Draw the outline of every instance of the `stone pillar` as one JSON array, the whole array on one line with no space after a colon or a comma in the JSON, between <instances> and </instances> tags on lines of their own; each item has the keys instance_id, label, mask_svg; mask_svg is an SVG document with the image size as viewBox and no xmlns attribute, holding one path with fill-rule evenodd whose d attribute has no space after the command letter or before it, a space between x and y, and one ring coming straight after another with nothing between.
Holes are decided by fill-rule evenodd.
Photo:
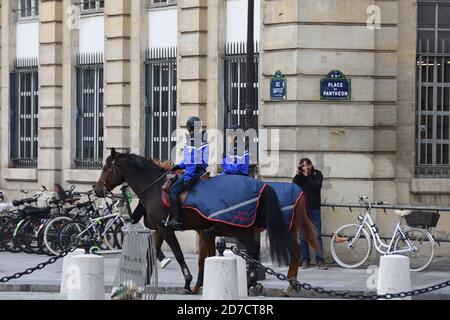
<instances>
[{"instance_id":1,"label":"stone pillar","mask_svg":"<svg viewBox=\"0 0 450 320\"><path fill-rule=\"evenodd\" d=\"M207 37L207 103L206 122L208 126L210 141L210 163L209 170L214 175L222 160L223 150L223 140L222 136L224 125L224 66L223 59L226 37L226 1L220 0L208 0L207 28L208 30Z\"/></svg>"},{"instance_id":2,"label":"stone pillar","mask_svg":"<svg viewBox=\"0 0 450 320\"><path fill-rule=\"evenodd\" d=\"M70 179L67 175L67 171L72 168L76 154L76 68L76 59L78 51L79 39L79 6L76 6L77 0L63 0L63 47L62 51L63 73L63 136L62 159L62 167L64 171L64 180Z\"/></svg>"},{"instance_id":3,"label":"stone pillar","mask_svg":"<svg viewBox=\"0 0 450 320\"><path fill-rule=\"evenodd\" d=\"M105 1L105 63L104 67L105 77L105 141L106 151L105 158L109 153L112 147L122 150L128 150L130 146L130 59L131 1L127 0L117 0L115 1Z\"/></svg>"},{"instance_id":4,"label":"stone pillar","mask_svg":"<svg viewBox=\"0 0 450 320\"><path fill-rule=\"evenodd\" d=\"M0 21L1 25L0 42L1 49L0 62L0 66L1 106L0 123L1 129L0 142L0 157L2 185L4 184L5 174L9 167L9 147L10 143L9 136L9 117L10 95L9 85L10 79L10 70L12 69L15 56L15 22L13 9L16 8L16 2L11 0L12 1L2 1L0 9L1 10Z\"/></svg>"},{"instance_id":5,"label":"stone pillar","mask_svg":"<svg viewBox=\"0 0 450 320\"><path fill-rule=\"evenodd\" d=\"M178 124L178 128L185 128L186 120L191 116L199 116L203 121L203 125L208 125L208 119L206 110L207 104L207 53L208 49L207 42L207 35L208 1L204 0L196 0L192 1L178 1L178 25L179 31L177 60L178 72L177 86Z\"/></svg>"},{"instance_id":6,"label":"stone pillar","mask_svg":"<svg viewBox=\"0 0 450 320\"><path fill-rule=\"evenodd\" d=\"M131 39L130 60L130 82L131 86L130 91L130 105L131 110L130 119L130 133L131 137L130 146L132 152L143 155L144 153L144 145L145 141L144 136L144 100L145 78L144 62L146 49L148 48L148 0L135 0L131 1Z\"/></svg>"},{"instance_id":7,"label":"stone pillar","mask_svg":"<svg viewBox=\"0 0 450 320\"><path fill-rule=\"evenodd\" d=\"M39 3L39 54L40 58L39 77L39 142L38 171L39 183L45 185L48 189L53 188L53 183L61 181L62 161L62 105L63 77L62 52L63 44L63 0L41 0Z\"/></svg>"},{"instance_id":8,"label":"stone pillar","mask_svg":"<svg viewBox=\"0 0 450 320\"><path fill-rule=\"evenodd\" d=\"M399 23L398 34L398 93L397 97L398 101L397 142L397 182L398 204L409 204L414 201L410 198L410 191L411 179L414 177L416 160L415 156L416 140L416 133L415 129L416 121L416 83L415 78L416 67L417 11L417 0L410 1L399 1L398 6L398 19ZM437 202L431 202L437 205Z\"/></svg>"}]
</instances>

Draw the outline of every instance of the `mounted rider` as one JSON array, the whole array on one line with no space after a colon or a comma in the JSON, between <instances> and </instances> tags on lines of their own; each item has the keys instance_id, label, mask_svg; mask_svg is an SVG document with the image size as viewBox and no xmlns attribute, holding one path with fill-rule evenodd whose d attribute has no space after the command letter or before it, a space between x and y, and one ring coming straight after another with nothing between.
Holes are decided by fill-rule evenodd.
<instances>
[{"instance_id":1,"label":"mounted rider","mask_svg":"<svg viewBox=\"0 0 450 320\"><path fill-rule=\"evenodd\" d=\"M184 175L180 176L171 188L169 192L171 207L171 219L167 222L166 227L169 227L175 230L182 230L181 212L179 200L179 195L186 190L191 189L194 184L199 180L201 176L205 174L208 166L209 154L209 146L207 140L207 134L206 130L202 130L201 119L197 117L192 117L187 120L186 126L188 131L186 143L184 147L184 156L183 161L171 169L173 171L185 169Z\"/></svg>"},{"instance_id":2,"label":"mounted rider","mask_svg":"<svg viewBox=\"0 0 450 320\"><path fill-rule=\"evenodd\" d=\"M229 137L229 146L231 146L227 154L223 159L222 164L223 174L229 175L230 174L243 175L248 176L249 172L249 158L250 158L248 149L246 146L245 139L244 135L240 136L238 132L239 128L238 126L233 126L229 129L233 130L233 132Z\"/></svg>"}]
</instances>

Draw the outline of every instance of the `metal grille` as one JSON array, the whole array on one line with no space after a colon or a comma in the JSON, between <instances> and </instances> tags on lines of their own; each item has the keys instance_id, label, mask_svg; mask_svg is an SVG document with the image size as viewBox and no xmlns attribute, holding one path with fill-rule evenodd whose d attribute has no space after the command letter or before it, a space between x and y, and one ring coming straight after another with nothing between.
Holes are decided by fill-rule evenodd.
<instances>
[{"instance_id":1,"label":"metal grille","mask_svg":"<svg viewBox=\"0 0 450 320\"><path fill-rule=\"evenodd\" d=\"M145 156L162 160L170 160L171 154L171 150L176 146L176 135L171 133L176 130L177 104L177 76L176 53L176 48L172 47L171 48L151 49L148 50L145 64Z\"/></svg>"},{"instance_id":2,"label":"metal grille","mask_svg":"<svg viewBox=\"0 0 450 320\"><path fill-rule=\"evenodd\" d=\"M450 176L450 143L449 130L450 106L450 2L445 3L430 1L421 1L418 6L418 29L417 52L417 125L416 130L417 134L416 153L417 160L416 171L417 176L445 178Z\"/></svg>"},{"instance_id":3,"label":"metal grille","mask_svg":"<svg viewBox=\"0 0 450 320\"><path fill-rule=\"evenodd\" d=\"M233 126L238 126L244 129L245 119L246 87L246 63L247 59L246 54L246 43L228 43L225 48L224 65L224 78L225 116L225 130ZM253 84L256 110L254 111L255 119L255 129L256 131L258 126L259 102L259 49L258 44L256 42L254 59L255 67L255 79L257 81Z\"/></svg>"},{"instance_id":4,"label":"metal grille","mask_svg":"<svg viewBox=\"0 0 450 320\"><path fill-rule=\"evenodd\" d=\"M76 103L77 107L76 126L76 155L75 164L77 169L101 169L103 160L104 136L104 90L103 67L103 54L81 54L77 56L76 78Z\"/></svg>"},{"instance_id":5,"label":"metal grille","mask_svg":"<svg viewBox=\"0 0 450 320\"><path fill-rule=\"evenodd\" d=\"M20 19L33 18L38 16L39 10L38 0L19 0L18 3L18 19Z\"/></svg>"},{"instance_id":6,"label":"metal grille","mask_svg":"<svg viewBox=\"0 0 450 320\"><path fill-rule=\"evenodd\" d=\"M38 58L28 58L26 59L16 59L15 66L10 76L10 88L11 92L10 96L11 116L11 155L10 153L12 164L15 168L37 168L38 146Z\"/></svg>"},{"instance_id":7,"label":"metal grille","mask_svg":"<svg viewBox=\"0 0 450 320\"><path fill-rule=\"evenodd\" d=\"M80 4L81 10L84 12L98 11L102 11L104 8L104 0L83 0L78 4Z\"/></svg>"}]
</instances>

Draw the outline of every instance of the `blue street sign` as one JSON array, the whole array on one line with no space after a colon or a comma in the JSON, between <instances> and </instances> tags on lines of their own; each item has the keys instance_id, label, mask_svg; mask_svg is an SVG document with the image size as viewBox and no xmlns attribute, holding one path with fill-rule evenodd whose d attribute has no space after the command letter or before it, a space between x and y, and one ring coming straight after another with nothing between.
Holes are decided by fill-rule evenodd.
<instances>
[{"instance_id":1,"label":"blue street sign","mask_svg":"<svg viewBox=\"0 0 450 320\"><path fill-rule=\"evenodd\" d=\"M321 80L321 85L320 100L351 100L351 80L346 78L342 72L337 70L333 70L328 74L326 78Z\"/></svg>"},{"instance_id":2,"label":"blue street sign","mask_svg":"<svg viewBox=\"0 0 450 320\"><path fill-rule=\"evenodd\" d=\"M281 72L281 71L277 70L275 74L270 83L270 95L271 99L278 100L285 100L286 98L286 79Z\"/></svg>"}]
</instances>

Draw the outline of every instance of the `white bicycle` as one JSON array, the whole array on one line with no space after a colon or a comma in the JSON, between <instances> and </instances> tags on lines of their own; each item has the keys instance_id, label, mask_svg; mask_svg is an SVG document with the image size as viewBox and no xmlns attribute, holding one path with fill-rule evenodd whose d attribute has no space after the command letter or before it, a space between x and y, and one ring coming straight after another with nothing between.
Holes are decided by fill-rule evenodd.
<instances>
[{"instance_id":1,"label":"white bicycle","mask_svg":"<svg viewBox=\"0 0 450 320\"><path fill-rule=\"evenodd\" d=\"M352 224L341 226L334 234L331 240L331 252L334 259L340 266L347 268L355 268L359 267L366 262L372 251L372 242L379 254L389 255L396 254L408 256L410 259L410 271L421 271L428 267L434 257L435 242L432 236L426 229L411 227L402 224L403 219L412 212L406 211L396 210L396 213L401 216L392 236L386 243L381 239L376 225L373 221L370 214L373 203L368 202L366 197L359 197L360 203L366 205L366 215L358 217L360 224Z\"/></svg>"}]
</instances>

